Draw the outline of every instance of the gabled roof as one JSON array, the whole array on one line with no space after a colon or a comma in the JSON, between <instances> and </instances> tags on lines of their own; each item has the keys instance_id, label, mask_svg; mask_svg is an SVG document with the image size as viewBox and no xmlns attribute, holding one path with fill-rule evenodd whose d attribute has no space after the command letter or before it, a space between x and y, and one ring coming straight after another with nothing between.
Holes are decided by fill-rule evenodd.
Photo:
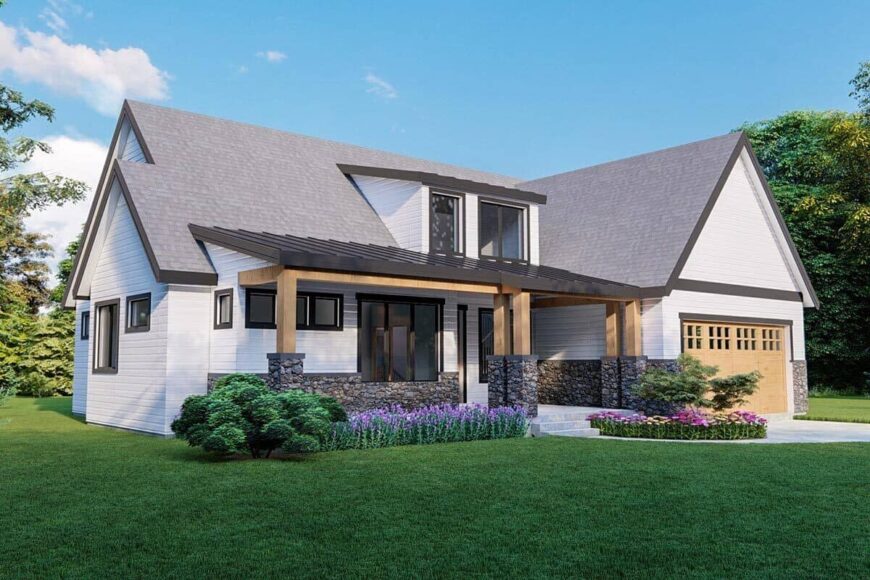
<instances>
[{"instance_id":1,"label":"gabled roof","mask_svg":"<svg viewBox=\"0 0 870 580\"><path fill-rule=\"evenodd\" d=\"M540 212L541 248L541 262L552 266L651 289L658 288L663 296L673 289L682 268L731 170L742 152L746 150L755 168L806 290L812 303L817 305L817 299L778 209L745 135L738 132L518 184L519 187L548 193L548 205Z\"/></svg>"},{"instance_id":2,"label":"gabled roof","mask_svg":"<svg viewBox=\"0 0 870 580\"><path fill-rule=\"evenodd\" d=\"M198 240L250 255L279 265L342 272L364 273L441 280L499 284L530 290L601 295L617 297L638 297L640 289L629 285L606 281L547 266L537 266L526 263L509 263L417 252L401 248L289 235L202 226L190 224L190 233Z\"/></svg>"}]
</instances>

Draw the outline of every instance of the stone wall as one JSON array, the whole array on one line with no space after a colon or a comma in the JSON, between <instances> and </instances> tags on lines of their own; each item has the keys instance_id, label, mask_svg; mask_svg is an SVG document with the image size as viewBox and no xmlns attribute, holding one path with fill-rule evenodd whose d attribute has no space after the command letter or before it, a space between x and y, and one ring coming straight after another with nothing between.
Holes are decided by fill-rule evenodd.
<instances>
[{"instance_id":1,"label":"stone wall","mask_svg":"<svg viewBox=\"0 0 870 580\"><path fill-rule=\"evenodd\" d=\"M806 413L808 410L808 386L807 363L805 360L792 360L793 386L794 408L794 413Z\"/></svg>"},{"instance_id":2,"label":"stone wall","mask_svg":"<svg viewBox=\"0 0 870 580\"><path fill-rule=\"evenodd\" d=\"M490 407L505 406L516 406L524 408L530 417L536 417L538 410L538 358L534 355L506 355L502 356L491 356L487 358L488 370L488 403Z\"/></svg>"},{"instance_id":3,"label":"stone wall","mask_svg":"<svg viewBox=\"0 0 870 580\"><path fill-rule=\"evenodd\" d=\"M601 375L601 360L544 360L538 362L538 377L537 384L539 404L545 404L575 406L601 406L602 402Z\"/></svg>"},{"instance_id":4,"label":"stone wall","mask_svg":"<svg viewBox=\"0 0 870 580\"><path fill-rule=\"evenodd\" d=\"M436 404L459 403L460 394L459 375L455 372L439 373L437 381L392 382L363 382L360 374L355 373L341 374L305 374L300 388L308 392L314 392L333 397L340 402L349 413L384 407L398 403L407 409L411 409Z\"/></svg>"}]
</instances>

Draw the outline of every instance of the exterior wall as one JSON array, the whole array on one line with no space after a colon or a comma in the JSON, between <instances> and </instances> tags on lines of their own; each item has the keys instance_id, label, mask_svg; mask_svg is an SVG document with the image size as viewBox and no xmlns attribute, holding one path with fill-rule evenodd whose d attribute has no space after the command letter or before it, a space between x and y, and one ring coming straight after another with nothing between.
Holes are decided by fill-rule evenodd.
<instances>
[{"instance_id":1,"label":"exterior wall","mask_svg":"<svg viewBox=\"0 0 870 580\"><path fill-rule=\"evenodd\" d=\"M538 265L540 264L540 246L539 207L535 204L531 204L529 211L529 229L528 233L529 239L529 260L531 264Z\"/></svg>"},{"instance_id":2,"label":"exterior wall","mask_svg":"<svg viewBox=\"0 0 870 580\"><path fill-rule=\"evenodd\" d=\"M87 399L88 372L89 368L88 359L88 348L91 343L89 339L81 340L81 324L82 312L90 312L90 302L86 300L78 300L76 304L75 315L74 364L72 408L73 414L85 415Z\"/></svg>"},{"instance_id":3,"label":"exterior wall","mask_svg":"<svg viewBox=\"0 0 870 580\"><path fill-rule=\"evenodd\" d=\"M179 286L171 285L167 291L168 315L166 369L166 411L164 417L164 431L169 434L171 423L179 413L182 404L189 395L205 394L207 378L209 372L210 332L212 325L212 290L206 287Z\"/></svg>"},{"instance_id":4,"label":"exterior wall","mask_svg":"<svg viewBox=\"0 0 870 580\"><path fill-rule=\"evenodd\" d=\"M777 238L779 227L766 214L765 208L769 207L765 194L756 188L743 160L738 159L680 275L684 279L696 280L786 290L799 290L798 285L790 272L788 250Z\"/></svg>"},{"instance_id":5,"label":"exterior wall","mask_svg":"<svg viewBox=\"0 0 870 580\"><path fill-rule=\"evenodd\" d=\"M92 305L105 300L120 299L120 309L118 370L116 374L93 374L93 344L96 337L92 331L88 349L88 371L86 398L87 422L155 433L166 433L166 399L165 394L166 376L167 330L169 314L166 285L157 283L125 201L121 196L108 229L106 239L96 263L90 295ZM126 296L151 292L151 319L149 332L125 333ZM96 312L92 309L92 320L96 319Z\"/></svg>"},{"instance_id":6,"label":"exterior wall","mask_svg":"<svg viewBox=\"0 0 870 580\"><path fill-rule=\"evenodd\" d=\"M533 309L533 352L545 360L560 360L597 359L605 355L606 344L605 337L605 305L583 305L566 307L537 309Z\"/></svg>"},{"instance_id":7,"label":"exterior wall","mask_svg":"<svg viewBox=\"0 0 870 580\"><path fill-rule=\"evenodd\" d=\"M538 364L538 396L540 404L545 404L575 406L602 406L602 378L601 374L602 364L600 360L541 360Z\"/></svg>"},{"instance_id":8,"label":"exterior wall","mask_svg":"<svg viewBox=\"0 0 870 580\"><path fill-rule=\"evenodd\" d=\"M414 251L427 252L428 248L428 227L428 205L425 201L424 190L420 183L391 179L363 176L353 176L354 181L395 239L398 246Z\"/></svg>"},{"instance_id":9,"label":"exterior wall","mask_svg":"<svg viewBox=\"0 0 870 580\"><path fill-rule=\"evenodd\" d=\"M123 160L146 163L146 158L139 142L135 134L131 129L129 120L126 120L122 129L122 133L123 141L119 142L122 147L118 157Z\"/></svg>"}]
</instances>

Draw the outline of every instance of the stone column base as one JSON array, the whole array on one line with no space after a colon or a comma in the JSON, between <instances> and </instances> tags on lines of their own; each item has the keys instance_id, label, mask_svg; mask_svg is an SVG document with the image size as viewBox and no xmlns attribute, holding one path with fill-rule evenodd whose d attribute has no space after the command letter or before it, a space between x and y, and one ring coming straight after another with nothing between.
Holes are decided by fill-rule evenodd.
<instances>
[{"instance_id":1,"label":"stone column base","mask_svg":"<svg viewBox=\"0 0 870 580\"><path fill-rule=\"evenodd\" d=\"M620 384L619 361L618 357L602 357L601 362L601 406L605 408L621 408L621 393Z\"/></svg>"},{"instance_id":2,"label":"stone column base","mask_svg":"<svg viewBox=\"0 0 870 580\"><path fill-rule=\"evenodd\" d=\"M792 362L794 413L805 414L808 410L808 386L807 363L805 360L794 360Z\"/></svg>"},{"instance_id":3,"label":"stone column base","mask_svg":"<svg viewBox=\"0 0 870 580\"><path fill-rule=\"evenodd\" d=\"M488 402L490 407L503 406L516 406L524 408L530 417L538 416L538 395L537 391L538 371L538 357L534 355L510 355L500 356L488 356Z\"/></svg>"},{"instance_id":4,"label":"stone column base","mask_svg":"<svg viewBox=\"0 0 870 580\"><path fill-rule=\"evenodd\" d=\"M268 365L268 370L266 380L268 387L274 391L284 391L301 387L303 382L303 363L305 355L301 353L267 353Z\"/></svg>"}]
</instances>

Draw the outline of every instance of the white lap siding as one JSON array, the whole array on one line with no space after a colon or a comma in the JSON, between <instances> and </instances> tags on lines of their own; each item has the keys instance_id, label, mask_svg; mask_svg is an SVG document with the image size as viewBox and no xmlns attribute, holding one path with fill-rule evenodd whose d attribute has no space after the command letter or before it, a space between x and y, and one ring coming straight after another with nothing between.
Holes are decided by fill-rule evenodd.
<instances>
[{"instance_id":1,"label":"white lap siding","mask_svg":"<svg viewBox=\"0 0 870 580\"><path fill-rule=\"evenodd\" d=\"M118 330L119 334L118 371L115 375L93 373L93 345L97 335L92 331L88 346L88 370L86 416L88 422L162 434L166 433L166 405L165 388L168 308L166 285L157 283L124 198L120 197L96 264L90 294L92 329L97 316L95 304L108 300L120 299ZM151 311L150 330L146 332L125 333L126 297L151 292Z\"/></svg>"},{"instance_id":2,"label":"white lap siding","mask_svg":"<svg viewBox=\"0 0 870 580\"><path fill-rule=\"evenodd\" d=\"M537 309L533 310L533 350L541 359L556 360L570 360L597 359L605 355L605 305L584 305L577 306Z\"/></svg>"},{"instance_id":3,"label":"white lap siding","mask_svg":"<svg viewBox=\"0 0 870 580\"><path fill-rule=\"evenodd\" d=\"M78 415L86 415L88 375L88 348L91 340L81 338L82 332L82 312L90 312L90 302L86 300L78 300L76 304L75 314L74 361L72 412Z\"/></svg>"}]
</instances>

